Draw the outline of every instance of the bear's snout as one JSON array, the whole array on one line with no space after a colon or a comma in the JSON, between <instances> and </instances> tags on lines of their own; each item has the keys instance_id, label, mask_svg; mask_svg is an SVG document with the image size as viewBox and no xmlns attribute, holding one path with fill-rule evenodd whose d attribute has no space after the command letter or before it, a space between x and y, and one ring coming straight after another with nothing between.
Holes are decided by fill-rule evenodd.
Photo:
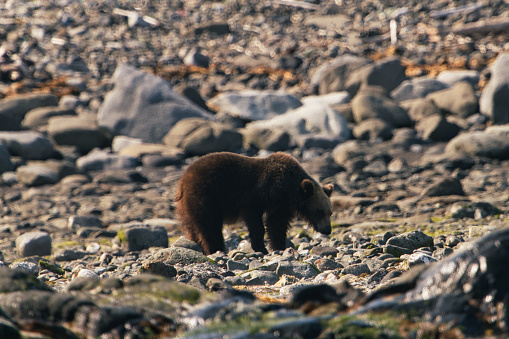
<instances>
[{"instance_id":1,"label":"bear's snout","mask_svg":"<svg viewBox=\"0 0 509 339\"><path fill-rule=\"evenodd\" d=\"M316 225L314 227L315 230L325 235L330 235L331 233L331 224L329 220L328 222L324 222Z\"/></svg>"}]
</instances>

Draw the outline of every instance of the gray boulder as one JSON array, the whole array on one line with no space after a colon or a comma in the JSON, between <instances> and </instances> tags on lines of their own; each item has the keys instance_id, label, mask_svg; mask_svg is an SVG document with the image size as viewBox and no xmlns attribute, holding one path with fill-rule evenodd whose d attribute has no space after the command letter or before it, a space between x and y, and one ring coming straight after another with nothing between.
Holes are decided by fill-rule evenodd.
<instances>
[{"instance_id":1,"label":"gray boulder","mask_svg":"<svg viewBox=\"0 0 509 339\"><path fill-rule=\"evenodd\" d=\"M51 94L41 93L33 93L31 94L21 95L16 97L0 100L0 130L9 131L15 131L20 130L21 124L27 112L38 107L49 106L57 106L58 102L57 97Z\"/></svg>"},{"instance_id":2,"label":"gray boulder","mask_svg":"<svg viewBox=\"0 0 509 339\"><path fill-rule=\"evenodd\" d=\"M461 130L459 126L453 123L449 122L441 115L435 114L436 115L429 116L421 120L415 127L424 140L443 141L448 141L455 137Z\"/></svg>"},{"instance_id":3,"label":"gray boulder","mask_svg":"<svg viewBox=\"0 0 509 339\"><path fill-rule=\"evenodd\" d=\"M445 149L446 153L461 153L473 156L478 156L504 160L509 159L509 125L502 126L494 126L487 128L484 132L474 131L476 132L463 133L449 141Z\"/></svg>"},{"instance_id":4,"label":"gray boulder","mask_svg":"<svg viewBox=\"0 0 509 339\"><path fill-rule=\"evenodd\" d=\"M27 160L44 160L54 156L56 152L50 139L49 139L39 132L31 131L22 131L18 132L0 132L0 139L7 147L11 155L19 156Z\"/></svg>"},{"instance_id":5,"label":"gray boulder","mask_svg":"<svg viewBox=\"0 0 509 339\"><path fill-rule=\"evenodd\" d=\"M242 134L217 122L212 122L197 118L192 118L179 121L168 133L163 139L163 143L169 146L182 148L186 153L194 155L203 155L214 152L227 151L237 151L241 149L243 141Z\"/></svg>"},{"instance_id":6,"label":"gray boulder","mask_svg":"<svg viewBox=\"0 0 509 339\"><path fill-rule=\"evenodd\" d=\"M247 124L246 129L268 129L277 128L285 131L289 133L294 141L301 147L308 145L311 139L315 139L318 143L321 137L326 147L333 147L338 143L348 140L351 136L351 132L345 120L340 113L333 108L334 105L345 103L349 100L349 95L345 92L331 93L326 95L306 97L302 99L303 106L268 120L254 122Z\"/></svg>"},{"instance_id":7,"label":"gray boulder","mask_svg":"<svg viewBox=\"0 0 509 339\"><path fill-rule=\"evenodd\" d=\"M367 86L377 86L383 88L388 93L389 93L406 80L405 68L401 63L400 58L392 57L377 62L373 64L366 65L352 72L349 76L345 84L346 88L345 88L353 97L357 92L358 90Z\"/></svg>"},{"instance_id":8,"label":"gray boulder","mask_svg":"<svg viewBox=\"0 0 509 339\"><path fill-rule=\"evenodd\" d=\"M414 78L403 82L395 89L391 92L391 96L394 100L399 101L404 101L413 99L422 98L426 97L430 93L448 88L448 85L438 80L425 77L419 78Z\"/></svg>"},{"instance_id":9,"label":"gray boulder","mask_svg":"<svg viewBox=\"0 0 509 339\"><path fill-rule=\"evenodd\" d=\"M171 88L170 84L161 78L140 71L125 64L120 64L113 75L114 89L107 96L98 113L98 125L112 135L124 135L141 139L146 142L160 142L172 127L180 120L185 118L198 117L205 119L213 119L212 115L194 105Z\"/></svg>"},{"instance_id":10,"label":"gray boulder","mask_svg":"<svg viewBox=\"0 0 509 339\"><path fill-rule=\"evenodd\" d=\"M244 138L244 148L249 149L250 147L254 147L258 149L262 149L270 151L282 151L286 150L290 148L290 135L285 131L279 128L263 129L259 129L251 128L249 129L243 129L241 132Z\"/></svg>"},{"instance_id":11,"label":"gray boulder","mask_svg":"<svg viewBox=\"0 0 509 339\"><path fill-rule=\"evenodd\" d=\"M124 156L113 154L103 150L96 149L84 156L77 159L76 164L79 169L86 172L90 171L122 169L126 169L133 168L139 166L139 162L137 158L128 156Z\"/></svg>"},{"instance_id":12,"label":"gray boulder","mask_svg":"<svg viewBox=\"0 0 509 339\"><path fill-rule=\"evenodd\" d=\"M432 115L441 115L442 113L441 109L435 105L435 104L432 100L428 99L419 98L419 99L410 100L406 101L400 103L401 107L407 110L409 116L414 122L418 122L424 118L428 117Z\"/></svg>"},{"instance_id":13,"label":"gray boulder","mask_svg":"<svg viewBox=\"0 0 509 339\"><path fill-rule=\"evenodd\" d=\"M347 54L340 56L333 60L320 66L315 72L311 80L311 85L316 93L323 95L329 93L342 91L346 89L346 81L351 72L364 66L370 63L368 59L352 55Z\"/></svg>"},{"instance_id":14,"label":"gray boulder","mask_svg":"<svg viewBox=\"0 0 509 339\"><path fill-rule=\"evenodd\" d=\"M168 247L168 235L166 229L162 226L155 226L138 223L123 226L117 233L117 238L123 247L128 251L140 251L144 249L148 249L150 247Z\"/></svg>"},{"instance_id":15,"label":"gray boulder","mask_svg":"<svg viewBox=\"0 0 509 339\"><path fill-rule=\"evenodd\" d=\"M436 106L450 114L463 118L467 117L478 112L479 108L479 104L477 96L471 84L467 82L459 82L449 88L431 93L426 97L433 101Z\"/></svg>"},{"instance_id":16,"label":"gray boulder","mask_svg":"<svg viewBox=\"0 0 509 339\"><path fill-rule=\"evenodd\" d=\"M220 94L211 99L207 102L208 106L216 110L219 115L225 114L240 118L249 121L262 120L269 119L293 109L303 106L301 101L292 95L283 92L269 91L243 91L241 92L229 92Z\"/></svg>"},{"instance_id":17,"label":"gray boulder","mask_svg":"<svg viewBox=\"0 0 509 339\"><path fill-rule=\"evenodd\" d=\"M48 129L48 133L52 140L54 140L56 144L60 145L75 146L79 152L85 154L97 147L107 147L108 139L93 120L81 118L82 117L54 117L49 120Z\"/></svg>"},{"instance_id":18,"label":"gray boulder","mask_svg":"<svg viewBox=\"0 0 509 339\"><path fill-rule=\"evenodd\" d=\"M200 251L196 251L192 249L181 247L172 247L160 250L154 254L154 260L158 260L162 261L167 264L176 265L174 264L187 265L209 262L209 259Z\"/></svg>"},{"instance_id":19,"label":"gray boulder","mask_svg":"<svg viewBox=\"0 0 509 339\"><path fill-rule=\"evenodd\" d=\"M294 276L299 279L310 278L314 277L320 273L315 267L307 263L294 261L280 261L277 267L276 272L277 276L282 277L284 274Z\"/></svg>"},{"instance_id":20,"label":"gray boulder","mask_svg":"<svg viewBox=\"0 0 509 339\"><path fill-rule=\"evenodd\" d=\"M480 100L480 112L490 117L493 122L499 124L504 124L509 122L509 53L503 53L498 56L491 68L491 77L489 82L483 91Z\"/></svg>"},{"instance_id":21,"label":"gray boulder","mask_svg":"<svg viewBox=\"0 0 509 339\"><path fill-rule=\"evenodd\" d=\"M16 238L16 248L20 256L25 257L37 255L42 256L51 255L52 243L50 235L48 233L40 231L31 232L25 233Z\"/></svg>"},{"instance_id":22,"label":"gray boulder","mask_svg":"<svg viewBox=\"0 0 509 339\"><path fill-rule=\"evenodd\" d=\"M352 101L352 110L354 119L357 123L369 119L380 119L385 121L395 127L406 127L412 124L407 112L396 103L390 99L373 91L361 91L356 95Z\"/></svg>"},{"instance_id":23,"label":"gray boulder","mask_svg":"<svg viewBox=\"0 0 509 339\"><path fill-rule=\"evenodd\" d=\"M72 108L60 107L50 106L42 107L36 108L28 112L25 116L22 122L22 126L26 128L36 130L40 130L43 126L47 125L50 118L58 116L76 116L76 111Z\"/></svg>"},{"instance_id":24,"label":"gray boulder","mask_svg":"<svg viewBox=\"0 0 509 339\"><path fill-rule=\"evenodd\" d=\"M465 196L465 191L464 193L463 187L460 180L456 178L451 178L453 177L447 178L448 177L441 179L427 187L422 191L421 196L426 197L448 196L450 195Z\"/></svg>"}]
</instances>

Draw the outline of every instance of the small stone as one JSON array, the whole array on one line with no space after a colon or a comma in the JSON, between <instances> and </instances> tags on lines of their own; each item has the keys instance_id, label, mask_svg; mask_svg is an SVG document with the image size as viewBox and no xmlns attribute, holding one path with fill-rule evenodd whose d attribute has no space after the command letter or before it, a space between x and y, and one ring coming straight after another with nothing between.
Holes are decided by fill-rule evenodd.
<instances>
[{"instance_id":1,"label":"small stone","mask_svg":"<svg viewBox=\"0 0 509 339\"><path fill-rule=\"evenodd\" d=\"M424 247L433 247L433 238L420 231L412 231L404 233L394 236L387 240L387 245L391 245L400 247L408 249L412 251ZM385 253L391 253L389 252L384 252Z\"/></svg>"},{"instance_id":2,"label":"small stone","mask_svg":"<svg viewBox=\"0 0 509 339\"><path fill-rule=\"evenodd\" d=\"M73 216L69 218L68 223L68 228L75 230L76 229L83 227L93 227L102 228L103 226L102 222L101 221L98 217L91 215L87 215L89 216Z\"/></svg>"},{"instance_id":3,"label":"small stone","mask_svg":"<svg viewBox=\"0 0 509 339\"><path fill-rule=\"evenodd\" d=\"M343 268L341 272L343 274L352 274L356 276L358 276L362 274L370 274L371 272L367 264L363 263L359 263L361 264L355 264L349 265Z\"/></svg>"},{"instance_id":4,"label":"small stone","mask_svg":"<svg viewBox=\"0 0 509 339\"><path fill-rule=\"evenodd\" d=\"M412 253L408 258L407 260L409 267L412 267L423 264L430 264L434 262L439 261L438 260L431 256L427 254L420 252L415 252L417 253Z\"/></svg>"},{"instance_id":5,"label":"small stone","mask_svg":"<svg viewBox=\"0 0 509 339\"><path fill-rule=\"evenodd\" d=\"M129 251L138 251L152 247L168 247L168 237L166 229L161 226L154 226L135 223L136 224L127 225L121 228L118 233L117 237L122 245L124 247Z\"/></svg>"},{"instance_id":6,"label":"small stone","mask_svg":"<svg viewBox=\"0 0 509 339\"><path fill-rule=\"evenodd\" d=\"M456 178L443 178L437 182L427 187L421 194L421 196L429 197L446 196L451 195L466 196L464 191L460 180Z\"/></svg>"}]
</instances>

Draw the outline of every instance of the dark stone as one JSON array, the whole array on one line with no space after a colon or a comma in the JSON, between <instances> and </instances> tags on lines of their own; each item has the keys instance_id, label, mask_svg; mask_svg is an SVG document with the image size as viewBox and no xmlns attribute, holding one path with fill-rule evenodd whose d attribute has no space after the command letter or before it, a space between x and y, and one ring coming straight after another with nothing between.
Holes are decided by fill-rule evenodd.
<instances>
[{"instance_id":1,"label":"dark stone","mask_svg":"<svg viewBox=\"0 0 509 339\"><path fill-rule=\"evenodd\" d=\"M294 320L278 324L274 326L269 329L269 333L273 333L275 336L283 338L296 338L300 337L305 338L317 338L321 333L323 329L321 324L319 320L315 318L309 318L305 319Z\"/></svg>"}]
</instances>

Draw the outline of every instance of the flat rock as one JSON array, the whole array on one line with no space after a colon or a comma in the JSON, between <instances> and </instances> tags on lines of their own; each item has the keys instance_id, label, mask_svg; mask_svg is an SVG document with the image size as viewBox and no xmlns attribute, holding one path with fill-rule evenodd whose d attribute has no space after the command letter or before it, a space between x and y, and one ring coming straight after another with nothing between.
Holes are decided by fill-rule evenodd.
<instances>
[{"instance_id":1,"label":"flat rock","mask_svg":"<svg viewBox=\"0 0 509 339\"><path fill-rule=\"evenodd\" d=\"M180 247L172 247L160 250L154 254L154 259L163 261L165 263L173 265L177 264L186 265L209 262L209 259L202 253L191 249Z\"/></svg>"},{"instance_id":2,"label":"flat rock","mask_svg":"<svg viewBox=\"0 0 509 339\"><path fill-rule=\"evenodd\" d=\"M44 136L42 133L33 131L22 131L18 132L0 132L0 139L7 147L12 155L20 156L27 160L44 160L56 155L56 152L50 139Z\"/></svg>"},{"instance_id":3,"label":"flat rock","mask_svg":"<svg viewBox=\"0 0 509 339\"><path fill-rule=\"evenodd\" d=\"M219 115L225 114L240 118L247 121L252 121L269 119L301 106L303 105L299 99L289 94L283 92L267 91L243 91L241 92L232 92L222 93L209 100L207 103L208 106L215 109Z\"/></svg>"},{"instance_id":4,"label":"flat rock","mask_svg":"<svg viewBox=\"0 0 509 339\"><path fill-rule=\"evenodd\" d=\"M289 149L291 144L291 139L289 133L284 130L280 128L250 128L248 129L242 129L241 132L243 134L244 142L244 148L249 149L250 147L254 147L260 149L276 152L277 151L284 151Z\"/></svg>"},{"instance_id":5,"label":"flat rock","mask_svg":"<svg viewBox=\"0 0 509 339\"><path fill-rule=\"evenodd\" d=\"M482 93L480 100L480 111L491 119L495 123L504 124L509 122L509 53L501 53L496 59L491 68L491 76L490 80Z\"/></svg>"},{"instance_id":6,"label":"flat rock","mask_svg":"<svg viewBox=\"0 0 509 339\"><path fill-rule=\"evenodd\" d=\"M233 152L241 149L243 142L242 134L218 122L212 122L198 118L190 118L178 122L168 133L163 139L163 143L171 147L178 147L182 149L187 153L193 155L203 155L214 152L228 151Z\"/></svg>"},{"instance_id":7,"label":"flat rock","mask_svg":"<svg viewBox=\"0 0 509 339\"><path fill-rule=\"evenodd\" d=\"M391 92L391 96L394 100L399 101L404 101L413 99L424 98L429 94L433 92L445 89L449 86L448 85L438 80L425 77L420 78L415 78L407 80L403 82L395 89Z\"/></svg>"},{"instance_id":8,"label":"flat rock","mask_svg":"<svg viewBox=\"0 0 509 339\"><path fill-rule=\"evenodd\" d=\"M388 122L381 119L374 118L370 119L364 120L357 124L353 129L353 135L356 139L367 140L390 140L392 137L393 126Z\"/></svg>"},{"instance_id":9,"label":"flat rock","mask_svg":"<svg viewBox=\"0 0 509 339\"><path fill-rule=\"evenodd\" d=\"M420 196L427 197L448 196L452 195L457 196L464 196L465 194L460 180L456 178L449 177L445 177L440 179L433 184L425 188Z\"/></svg>"},{"instance_id":10,"label":"flat rock","mask_svg":"<svg viewBox=\"0 0 509 339\"><path fill-rule=\"evenodd\" d=\"M423 119L432 115L442 115L442 112L440 108L436 106L432 100L425 98L416 99L405 101L400 104L403 108L407 110L408 114L412 120L412 121L417 122L421 121Z\"/></svg>"},{"instance_id":11,"label":"flat rock","mask_svg":"<svg viewBox=\"0 0 509 339\"><path fill-rule=\"evenodd\" d=\"M180 95L163 79L140 71L125 64L120 64L113 75L114 89L107 95L98 115L98 125L113 135L124 135L141 139L146 142L159 143L172 127L180 120L184 118L199 117L205 119L212 119L212 115L196 106ZM131 98L126 101L126 97Z\"/></svg>"},{"instance_id":12,"label":"flat rock","mask_svg":"<svg viewBox=\"0 0 509 339\"><path fill-rule=\"evenodd\" d=\"M495 126L489 128L484 131L480 132L479 131L463 133L449 141L445 149L447 153L461 153L473 156L478 156L503 160L505 159L509 159L509 134L504 134L503 131L507 130L509 125L504 125L506 126L498 130L502 131L499 135L496 131Z\"/></svg>"},{"instance_id":13,"label":"flat rock","mask_svg":"<svg viewBox=\"0 0 509 339\"><path fill-rule=\"evenodd\" d=\"M42 256L51 255L52 243L50 235L47 232L35 231L31 232L25 233L16 238L16 248L21 257L25 257L37 255Z\"/></svg>"},{"instance_id":14,"label":"flat rock","mask_svg":"<svg viewBox=\"0 0 509 339\"><path fill-rule=\"evenodd\" d=\"M479 82L480 76L479 72L475 70L446 70L441 72L437 75L436 80L440 81L450 86L451 86L457 83L465 81L469 83L473 86L477 86Z\"/></svg>"},{"instance_id":15,"label":"flat rock","mask_svg":"<svg viewBox=\"0 0 509 339\"><path fill-rule=\"evenodd\" d=\"M74 108L61 107L57 106L47 106L45 107L39 107L32 110L27 113L24 118L22 122L22 127L29 128L29 129L38 130L42 127L47 125L50 118L60 116L76 116L77 114Z\"/></svg>"},{"instance_id":16,"label":"flat rock","mask_svg":"<svg viewBox=\"0 0 509 339\"><path fill-rule=\"evenodd\" d=\"M15 131L20 130L21 124L26 114L31 110L39 107L50 106L57 106L58 102L57 97L52 94L40 93L30 93L11 98L0 100L0 130L9 131Z\"/></svg>"},{"instance_id":17,"label":"flat rock","mask_svg":"<svg viewBox=\"0 0 509 339\"><path fill-rule=\"evenodd\" d=\"M39 186L43 185L54 184L58 182L60 178L58 172L53 168L42 163L34 163L18 167L16 171L16 177L17 181L27 186Z\"/></svg>"},{"instance_id":18,"label":"flat rock","mask_svg":"<svg viewBox=\"0 0 509 339\"><path fill-rule=\"evenodd\" d=\"M94 120L86 119L79 117L54 117L49 119L48 128L48 133L52 140L54 140L56 144L60 145L75 146L81 153L85 154L95 148L105 147L108 143L108 139L98 126Z\"/></svg>"},{"instance_id":19,"label":"flat rock","mask_svg":"<svg viewBox=\"0 0 509 339\"><path fill-rule=\"evenodd\" d=\"M133 157L127 156L123 156L115 154L110 153L106 151L96 149L88 154L77 159L76 166L81 170L86 172L90 171L103 170L126 169L137 167L139 163L138 159Z\"/></svg>"}]
</instances>

